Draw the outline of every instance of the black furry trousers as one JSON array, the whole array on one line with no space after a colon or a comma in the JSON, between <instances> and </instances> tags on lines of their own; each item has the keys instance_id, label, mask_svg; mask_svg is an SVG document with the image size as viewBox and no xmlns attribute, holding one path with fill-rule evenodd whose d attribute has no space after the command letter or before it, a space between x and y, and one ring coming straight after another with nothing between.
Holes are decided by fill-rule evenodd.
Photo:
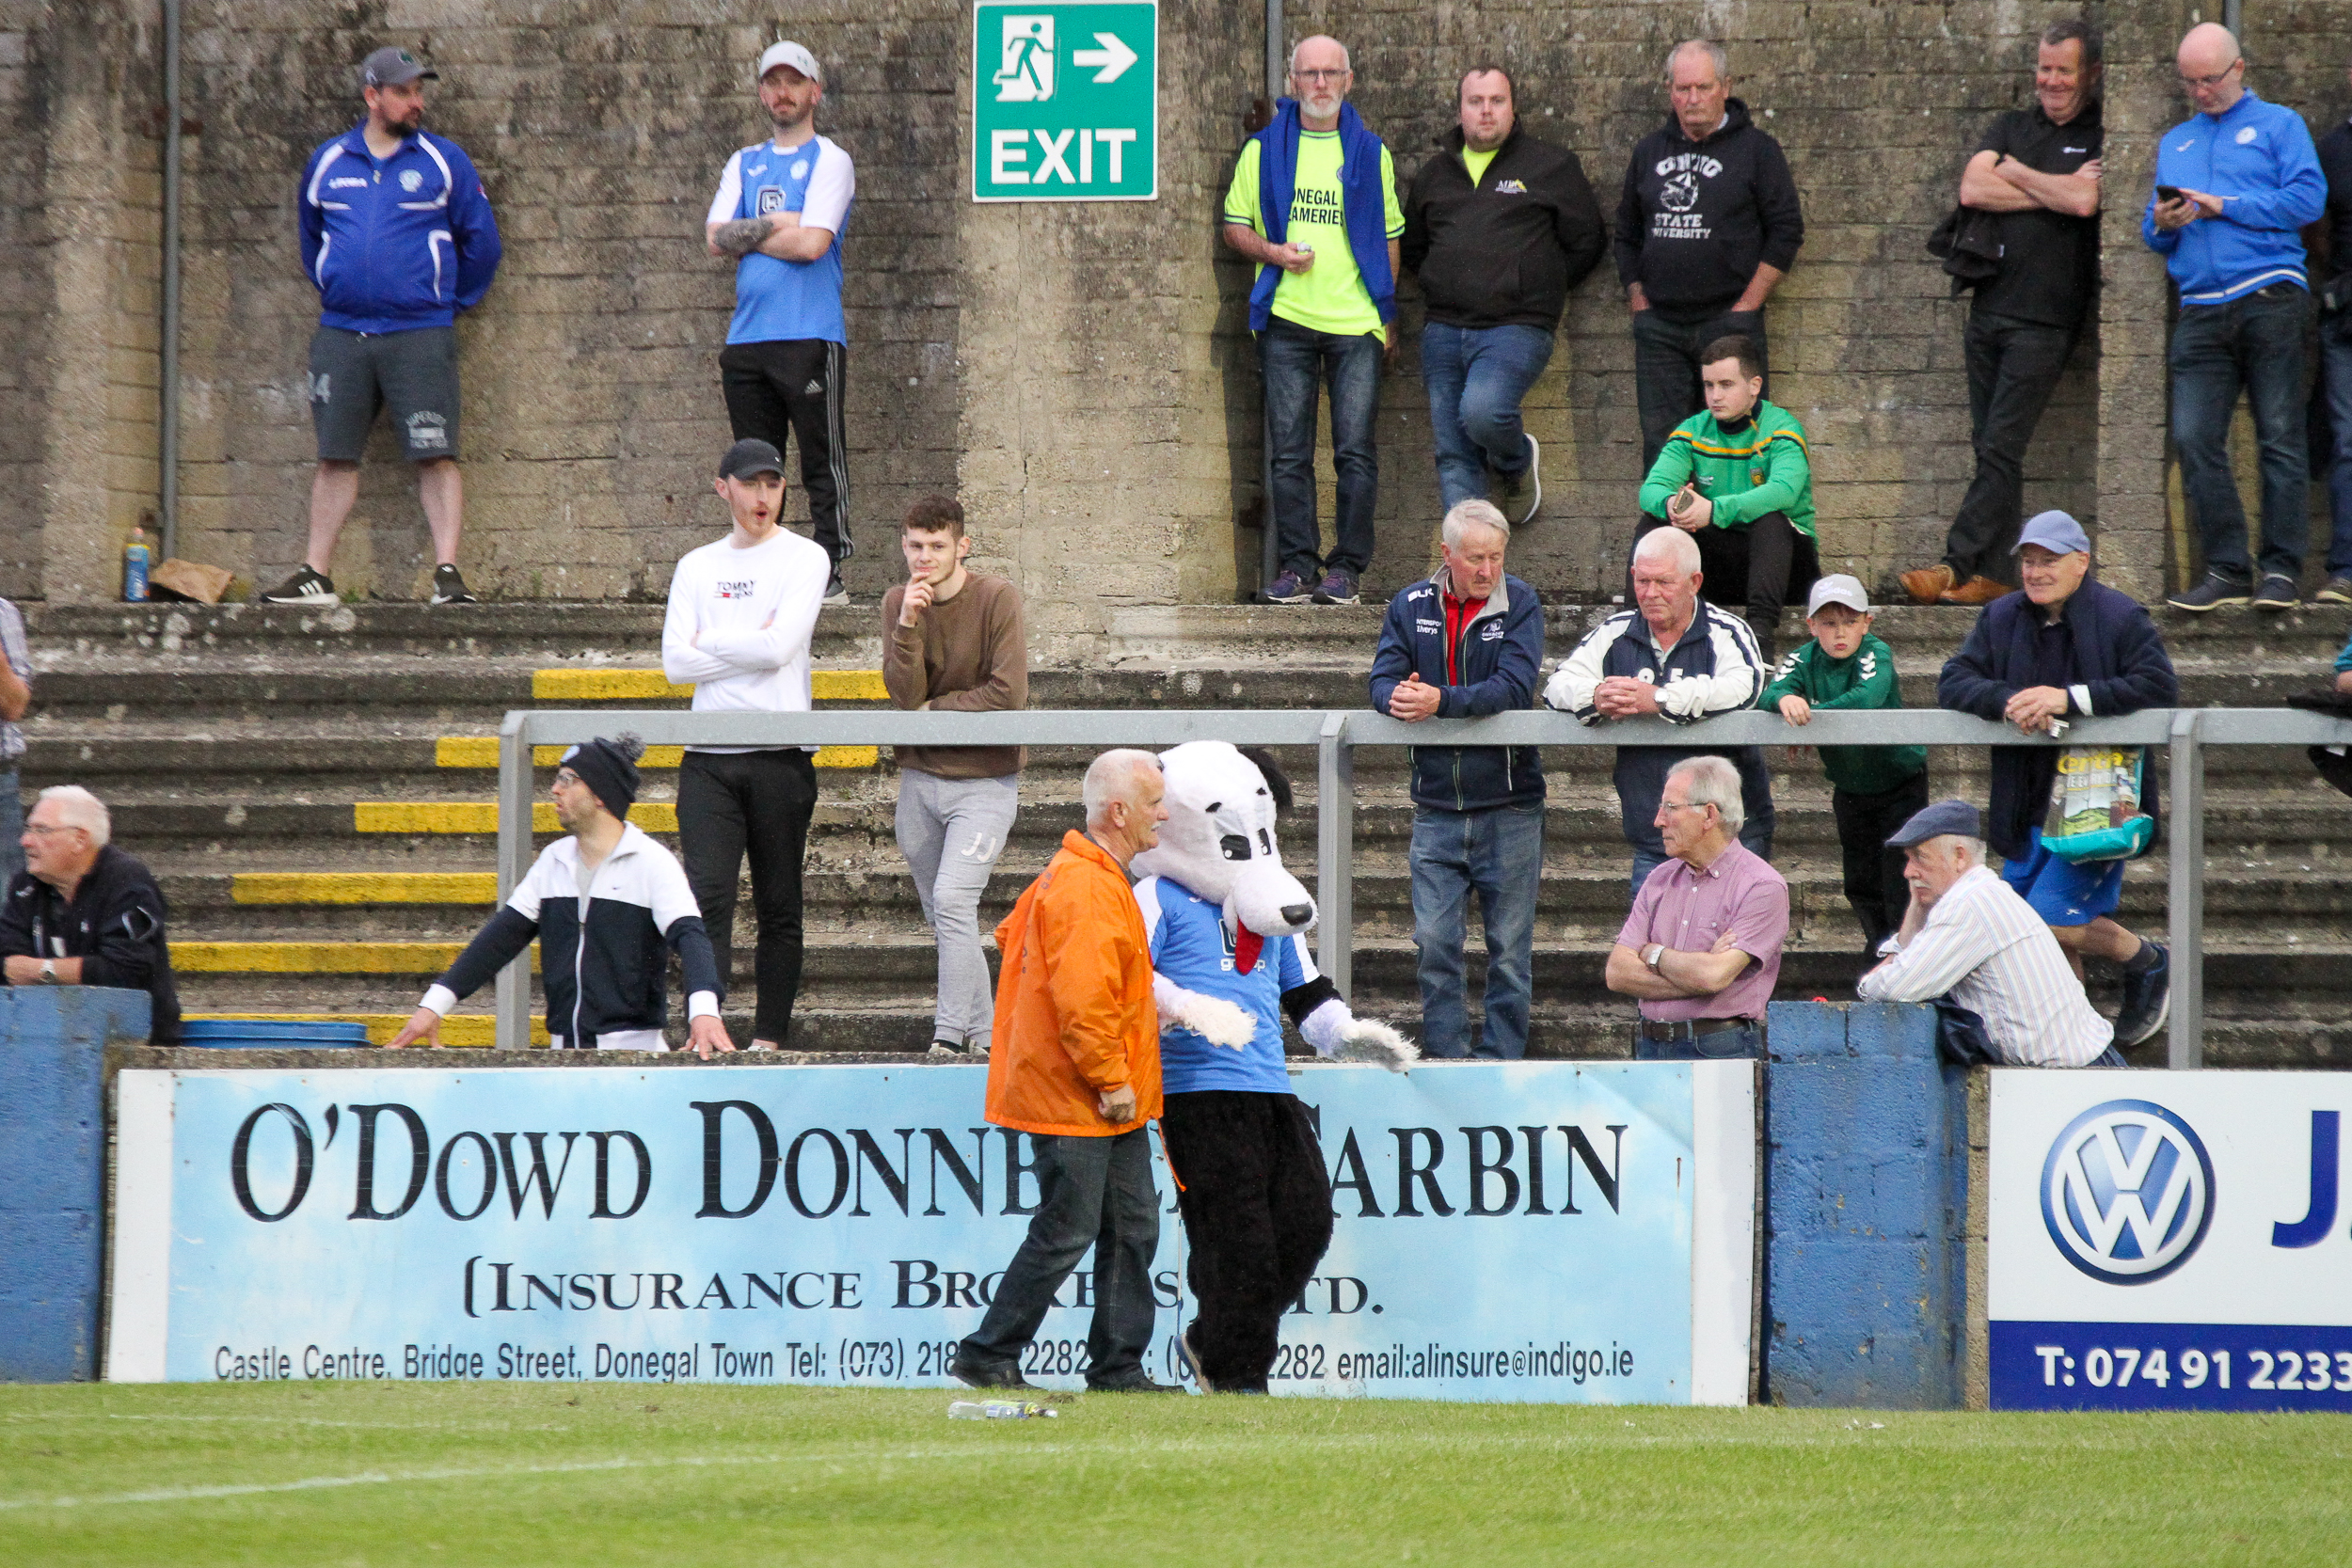
<instances>
[{"instance_id":1,"label":"black furry trousers","mask_svg":"<svg viewBox=\"0 0 2352 1568\"><path fill-rule=\"evenodd\" d=\"M1200 1310L1189 1329L1202 1376L1217 1390L1264 1390L1278 1351L1280 1318L1311 1279L1332 1235L1333 1218L1327 1175L1305 1106L1288 1093L1214 1090L1167 1095L1161 1122L1169 1162L1180 1186L1179 1205L1190 1250L1188 1279Z\"/></svg>"}]
</instances>

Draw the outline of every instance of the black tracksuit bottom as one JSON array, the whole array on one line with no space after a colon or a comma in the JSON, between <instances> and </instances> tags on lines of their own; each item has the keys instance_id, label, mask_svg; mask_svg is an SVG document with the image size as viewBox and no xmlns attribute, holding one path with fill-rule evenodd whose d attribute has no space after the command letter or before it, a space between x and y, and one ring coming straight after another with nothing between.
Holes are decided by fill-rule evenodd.
<instances>
[{"instance_id":1,"label":"black tracksuit bottom","mask_svg":"<svg viewBox=\"0 0 2352 1568\"><path fill-rule=\"evenodd\" d=\"M804 957L803 868L807 833L818 794L811 754L797 748L729 753L687 751L680 768L677 801L681 859L723 979L732 982L732 938L741 871L748 857L756 919L755 1038L786 1044Z\"/></svg>"},{"instance_id":2,"label":"black tracksuit bottom","mask_svg":"<svg viewBox=\"0 0 2352 1568\"><path fill-rule=\"evenodd\" d=\"M1832 803L1842 851L1842 891L1862 927L1866 939L1865 957L1873 957L1885 938L1899 930L1909 908L1910 889L1904 876L1905 853L1884 843L1929 802L1928 777L1925 771L1885 792L1868 795L1834 786Z\"/></svg>"},{"instance_id":3,"label":"black tracksuit bottom","mask_svg":"<svg viewBox=\"0 0 2352 1568\"><path fill-rule=\"evenodd\" d=\"M1161 1123L1190 1251L1188 1278L1199 1310L1189 1331L1200 1375L1216 1390L1263 1390L1277 1355L1280 1319L1311 1279L1332 1236L1333 1221L1327 1173L1306 1108L1293 1094L1209 1089L1166 1096Z\"/></svg>"},{"instance_id":4,"label":"black tracksuit bottom","mask_svg":"<svg viewBox=\"0 0 2352 1568\"><path fill-rule=\"evenodd\" d=\"M735 439L756 438L769 441L781 454L787 450L787 439L798 439L803 484L808 495L813 537L837 567L855 552L850 528L845 414L846 348L825 340L789 340L727 345L720 356L723 392Z\"/></svg>"}]
</instances>

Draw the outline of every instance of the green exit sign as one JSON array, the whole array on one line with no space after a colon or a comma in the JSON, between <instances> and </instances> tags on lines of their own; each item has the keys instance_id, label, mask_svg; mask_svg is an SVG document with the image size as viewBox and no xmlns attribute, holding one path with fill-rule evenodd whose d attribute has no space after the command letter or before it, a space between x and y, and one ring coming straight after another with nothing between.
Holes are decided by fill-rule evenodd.
<instances>
[{"instance_id":1,"label":"green exit sign","mask_svg":"<svg viewBox=\"0 0 2352 1568\"><path fill-rule=\"evenodd\" d=\"M1150 200L1157 195L1157 0L1063 0L1057 4L1026 5L980 0L975 5L973 191L975 201Z\"/></svg>"}]
</instances>

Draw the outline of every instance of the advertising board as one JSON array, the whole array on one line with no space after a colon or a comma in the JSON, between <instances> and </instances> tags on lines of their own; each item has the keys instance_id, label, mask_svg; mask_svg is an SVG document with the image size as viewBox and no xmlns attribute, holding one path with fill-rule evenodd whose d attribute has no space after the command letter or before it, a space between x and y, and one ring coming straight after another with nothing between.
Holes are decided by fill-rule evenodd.
<instances>
[{"instance_id":1,"label":"advertising board","mask_svg":"<svg viewBox=\"0 0 2352 1568\"><path fill-rule=\"evenodd\" d=\"M2001 1070L1992 1073L1988 1280L1990 1401L1995 1408L2352 1410L2352 1242L2339 1208L2341 1127L2352 1102L2352 1074L2288 1072Z\"/></svg>"},{"instance_id":2,"label":"advertising board","mask_svg":"<svg viewBox=\"0 0 2352 1568\"><path fill-rule=\"evenodd\" d=\"M132 1071L121 1074L108 1375L119 1380L584 1379L946 1386L949 1348L976 1327L1038 1201L1033 1146L981 1120L982 1067L799 1067ZM1755 1194L1753 1064L1464 1064L1392 1075L1370 1067L1309 1068L1293 1079L1313 1116L1335 1186L1336 1235L1320 1271L1285 1318L1278 1391L1504 1401L1741 1402L1748 1394ZM1024 1370L1049 1387L1083 1382L1092 1277L1082 1265L1047 1319ZM1183 1378L1175 1337L1189 1309L1173 1186L1163 1168L1153 1375Z\"/></svg>"}]
</instances>

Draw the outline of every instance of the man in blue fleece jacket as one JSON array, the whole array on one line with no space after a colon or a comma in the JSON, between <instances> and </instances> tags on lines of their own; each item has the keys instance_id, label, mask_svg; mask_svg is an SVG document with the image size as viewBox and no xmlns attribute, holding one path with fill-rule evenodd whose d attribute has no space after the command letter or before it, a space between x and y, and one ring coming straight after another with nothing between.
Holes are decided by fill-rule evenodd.
<instances>
[{"instance_id":1,"label":"man in blue fleece jacket","mask_svg":"<svg viewBox=\"0 0 2352 1568\"><path fill-rule=\"evenodd\" d=\"M2310 305L2300 230L2322 216L2328 190L2309 130L2296 111L2264 102L2244 86L2246 64L2231 31L2209 22L2188 31L2176 56L2183 87L2198 113L2161 137L2154 190L2142 221L2145 243L2164 257L2179 291L2180 310L2168 356L2172 380L2172 435L2181 458L2184 488L2201 534L2207 574L2200 585L2167 601L2193 613L2251 601L2257 610L2284 610L2296 605L2308 519L2304 338ZM2259 585L2228 451L2229 427L2241 389L2249 394L2261 452L2263 526Z\"/></svg>"}]
</instances>

